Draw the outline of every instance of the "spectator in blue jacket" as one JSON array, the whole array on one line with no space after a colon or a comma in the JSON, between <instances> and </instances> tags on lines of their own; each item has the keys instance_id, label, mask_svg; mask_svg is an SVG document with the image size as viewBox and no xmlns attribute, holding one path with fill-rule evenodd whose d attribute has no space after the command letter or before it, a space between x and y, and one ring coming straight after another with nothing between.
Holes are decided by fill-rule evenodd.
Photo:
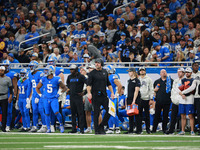
<instances>
[{"instance_id":1,"label":"spectator in blue jacket","mask_svg":"<svg viewBox=\"0 0 200 150\"><path fill-rule=\"evenodd\" d=\"M8 60L9 60L11 64L10 67L15 68L19 67L19 65L12 65L12 63L19 63L19 61L18 60L14 58L14 54L13 53L9 53L8 56Z\"/></svg>"},{"instance_id":2,"label":"spectator in blue jacket","mask_svg":"<svg viewBox=\"0 0 200 150\"><path fill-rule=\"evenodd\" d=\"M91 4L90 9L88 12L87 18L89 18L95 16L99 16L99 13L96 9L96 8L95 4Z\"/></svg>"},{"instance_id":3,"label":"spectator in blue jacket","mask_svg":"<svg viewBox=\"0 0 200 150\"><path fill-rule=\"evenodd\" d=\"M181 7L181 5L179 1L175 0L171 0L171 3L169 4L169 8L171 12L175 13L176 12L176 8L179 7Z\"/></svg>"},{"instance_id":4,"label":"spectator in blue jacket","mask_svg":"<svg viewBox=\"0 0 200 150\"><path fill-rule=\"evenodd\" d=\"M26 40L39 36L39 34L36 30L36 26L34 25L32 25L31 30L31 32L27 33L25 37L25 41ZM26 46L24 47L31 47L35 44L38 44L39 40L39 38L36 38L36 39L29 41L26 42Z\"/></svg>"},{"instance_id":5,"label":"spectator in blue jacket","mask_svg":"<svg viewBox=\"0 0 200 150\"><path fill-rule=\"evenodd\" d=\"M9 40L7 44L7 51L10 52L17 54L19 49L19 42L15 40L15 35L14 34L10 34L9 36Z\"/></svg>"}]
</instances>

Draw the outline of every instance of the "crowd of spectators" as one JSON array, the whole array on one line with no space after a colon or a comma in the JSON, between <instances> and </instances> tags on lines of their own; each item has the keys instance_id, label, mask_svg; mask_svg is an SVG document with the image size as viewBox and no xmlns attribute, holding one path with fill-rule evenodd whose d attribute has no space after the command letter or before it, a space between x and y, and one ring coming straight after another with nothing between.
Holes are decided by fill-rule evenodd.
<instances>
[{"instance_id":1,"label":"crowd of spectators","mask_svg":"<svg viewBox=\"0 0 200 150\"><path fill-rule=\"evenodd\" d=\"M199 60L200 54L200 0L137 0L133 1L127 0L52 0L0 0L0 57L1 61L8 59L12 63L20 62L21 63L29 63L32 59L45 64L49 55L53 52L60 63L75 63L88 62L94 59L102 57L105 62L171 62L175 61L181 63L177 65L184 65L184 61L195 61ZM50 33L42 37L19 44L21 42L38 36L46 33ZM118 9L113 15L114 8L130 2L130 4ZM97 17L83 23L77 23L80 21L97 15ZM34 47L28 50L25 49Z\"/></svg>"}]
</instances>

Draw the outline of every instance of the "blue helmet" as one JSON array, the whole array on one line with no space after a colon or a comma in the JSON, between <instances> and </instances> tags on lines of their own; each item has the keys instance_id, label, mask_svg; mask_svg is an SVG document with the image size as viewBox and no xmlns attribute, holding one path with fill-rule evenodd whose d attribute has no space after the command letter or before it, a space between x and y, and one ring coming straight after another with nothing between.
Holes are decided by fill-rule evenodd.
<instances>
[{"instance_id":1,"label":"blue helmet","mask_svg":"<svg viewBox=\"0 0 200 150\"><path fill-rule=\"evenodd\" d=\"M44 76L47 76L53 74L54 76L55 72L55 67L53 65L49 65L45 67L44 72Z\"/></svg>"},{"instance_id":2,"label":"blue helmet","mask_svg":"<svg viewBox=\"0 0 200 150\"><path fill-rule=\"evenodd\" d=\"M114 67L112 66L114 65L108 65L106 66L105 67L105 68L109 74L114 74L116 71Z\"/></svg>"},{"instance_id":3,"label":"blue helmet","mask_svg":"<svg viewBox=\"0 0 200 150\"><path fill-rule=\"evenodd\" d=\"M2 63L2 64L5 68L6 69L5 72L8 72L10 68L10 61L8 60L4 60Z\"/></svg>"},{"instance_id":4,"label":"blue helmet","mask_svg":"<svg viewBox=\"0 0 200 150\"><path fill-rule=\"evenodd\" d=\"M29 65L31 72L31 73L38 69L39 63L36 61L34 60L30 62Z\"/></svg>"},{"instance_id":5,"label":"blue helmet","mask_svg":"<svg viewBox=\"0 0 200 150\"><path fill-rule=\"evenodd\" d=\"M27 69L24 68L20 70L20 75L21 79L27 78L28 77L28 73Z\"/></svg>"},{"instance_id":6,"label":"blue helmet","mask_svg":"<svg viewBox=\"0 0 200 150\"><path fill-rule=\"evenodd\" d=\"M48 59L48 61L47 59L48 65L56 65L57 59L57 57L55 55L51 54Z\"/></svg>"}]
</instances>

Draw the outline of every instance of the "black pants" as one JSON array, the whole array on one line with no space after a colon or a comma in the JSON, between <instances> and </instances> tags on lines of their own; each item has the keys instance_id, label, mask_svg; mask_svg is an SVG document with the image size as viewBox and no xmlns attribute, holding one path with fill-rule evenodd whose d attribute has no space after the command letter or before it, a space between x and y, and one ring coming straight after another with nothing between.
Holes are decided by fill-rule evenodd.
<instances>
[{"instance_id":1,"label":"black pants","mask_svg":"<svg viewBox=\"0 0 200 150\"><path fill-rule=\"evenodd\" d=\"M194 101L194 105L195 111L197 114L197 122L200 126L200 98L195 98ZM200 132L200 131L199 130L199 132Z\"/></svg>"},{"instance_id":2,"label":"black pants","mask_svg":"<svg viewBox=\"0 0 200 150\"><path fill-rule=\"evenodd\" d=\"M141 119L143 120L143 108L145 112L145 117L146 131L150 131L150 121L149 106L149 100L141 100L141 105L140 103L139 111L141 115Z\"/></svg>"},{"instance_id":3,"label":"black pants","mask_svg":"<svg viewBox=\"0 0 200 150\"><path fill-rule=\"evenodd\" d=\"M109 102L107 97L103 95L98 96L94 94L93 95L92 102L94 109L94 122L95 132L98 132L101 128L102 130L104 126L107 125L108 121L110 117L110 114L108 112L108 102ZM106 112L102 121L100 125L98 122L100 112L100 108L101 104L103 107L106 111Z\"/></svg>"},{"instance_id":4,"label":"black pants","mask_svg":"<svg viewBox=\"0 0 200 150\"><path fill-rule=\"evenodd\" d=\"M84 132L84 117L83 119L84 115L83 117L84 112L83 105L83 101L82 97L78 96L70 96L70 102L72 117L72 131L77 131L76 128L76 116L78 116L79 125L80 129L80 132Z\"/></svg>"},{"instance_id":5,"label":"black pants","mask_svg":"<svg viewBox=\"0 0 200 150\"><path fill-rule=\"evenodd\" d=\"M178 109L179 109L178 105L172 104L172 109L171 116L171 120L170 125L169 132L174 132L175 126L177 122Z\"/></svg>"},{"instance_id":6,"label":"black pants","mask_svg":"<svg viewBox=\"0 0 200 150\"><path fill-rule=\"evenodd\" d=\"M8 103L8 99L4 99L6 100L0 100L0 104L2 111L2 131L5 131L7 119L7 113Z\"/></svg>"},{"instance_id":7,"label":"black pants","mask_svg":"<svg viewBox=\"0 0 200 150\"><path fill-rule=\"evenodd\" d=\"M134 120L134 116L135 118L135 120L136 130L137 128L136 132L139 133L137 132L142 132L142 111L139 110L141 110L140 106L141 108L141 100L138 100L137 98L136 104L138 105L139 115L129 116L129 132L133 132ZM127 100L127 105L131 105L132 103L132 99L131 101Z\"/></svg>"},{"instance_id":8,"label":"black pants","mask_svg":"<svg viewBox=\"0 0 200 150\"><path fill-rule=\"evenodd\" d=\"M163 117L162 128L163 132L166 132L167 129L168 117L169 112L170 104L162 104L156 103L155 108L155 115L153 123L153 132L157 132L156 131L159 121L161 114L162 108L163 110Z\"/></svg>"}]
</instances>

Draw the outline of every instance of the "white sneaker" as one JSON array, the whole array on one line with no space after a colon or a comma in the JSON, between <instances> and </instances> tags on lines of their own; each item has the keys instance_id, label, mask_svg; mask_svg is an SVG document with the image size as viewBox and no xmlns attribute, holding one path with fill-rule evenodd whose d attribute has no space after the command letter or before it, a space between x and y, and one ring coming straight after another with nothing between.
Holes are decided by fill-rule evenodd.
<instances>
[{"instance_id":1,"label":"white sneaker","mask_svg":"<svg viewBox=\"0 0 200 150\"><path fill-rule=\"evenodd\" d=\"M87 128L84 132L85 133L92 133L92 132L91 128Z\"/></svg>"},{"instance_id":2,"label":"white sneaker","mask_svg":"<svg viewBox=\"0 0 200 150\"><path fill-rule=\"evenodd\" d=\"M108 131L106 131L106 134L114 134L114 133L113 129L108 129Z\"/></svg>"},{"instance_id":3,"label":"white sneaker","mask_svg":"<svg viewBox=\"0 0 200 150\"><path fill-rule=\"evenodd\" d=\"M54 125L51 125L50 127L51 133L55 133L55 130Z\"/></svg>"},{"instance_id":4,"label":"white sneaker","mask_svg":"<svg viewBox=\"0 0 200 150\"><path fill-rule=\"evenodd\" d=\"M5 128L6 132L10 132L10 126L6 126L6 130Z\"/></svg>"},{"instance_id":5,"label":"white sneaker","mask_svg":"<svg viewBox=\"0 0 200 150\"><path fill-rule=\"evenodd\" d=\"M116 129L115 133L118 134L122 133L121 132L120 129Z\"/></svg>"},{"instance_id":6,"label":"white sneaker","mask_svg":"<svg viewBox=\"0 0 200 150\"><path fill-rule=\"evenodd\" d=\"M47 131L47 127L43 125L42 126L37 132L40 133L46 133Z\"/></svg>"},{"instance_id":7,"label":"white sneaker","mask_svg":"<svg viewBox=\"0 0 200 150\"><path fill-rule=\"evenodd\" d=\"M37 127L36 126L32 126L32 129L28 132L37 132Z\"/></svg>"}]
</instances>

